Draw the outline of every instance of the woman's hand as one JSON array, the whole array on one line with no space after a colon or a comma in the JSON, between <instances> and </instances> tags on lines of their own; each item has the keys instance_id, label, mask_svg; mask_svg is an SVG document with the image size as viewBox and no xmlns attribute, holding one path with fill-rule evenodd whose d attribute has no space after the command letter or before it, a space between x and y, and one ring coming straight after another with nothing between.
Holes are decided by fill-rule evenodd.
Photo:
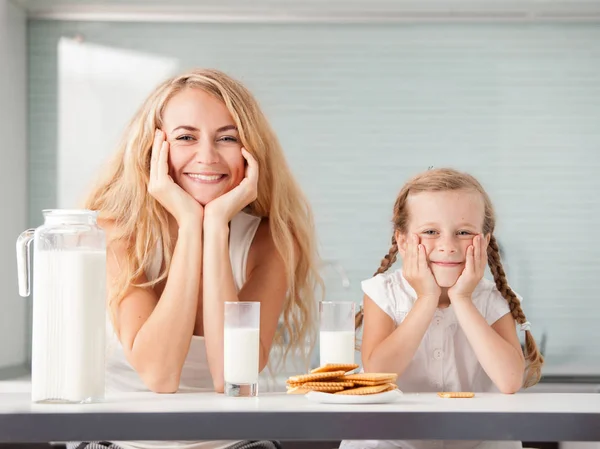
<instances>
[{"instance_id":1,"label":"woman's hand","mask_svg":"<svg viewBox=\"0 0 600 449\"><path fill-rule=\"evenodd\" d=\"M245 207L257 198L258 179L259 173L258 164L254 157L242 147L241 151L243 156L246 160L247 164L245 176L238 186L221 196L209 202L205 207L205 222L216 223L224 225L228 224L235 215Z\"/></svg>"},{"instance_id":2,"label":"woman's hand","mask_svg":"<svg viewBox=\"0 0 600 449\"><path fill-rule=\"evenodd\" d=\"M180 227L184 222L191 221L201 222L203 217L203 208L195 199L181 188L172 178L169 174L168 159L169 149L169 145L162 130L157 129L152 147L150 171L150 177L148 185L148 192L153 197L174 217Z\"/></svg>"}]
</instances>

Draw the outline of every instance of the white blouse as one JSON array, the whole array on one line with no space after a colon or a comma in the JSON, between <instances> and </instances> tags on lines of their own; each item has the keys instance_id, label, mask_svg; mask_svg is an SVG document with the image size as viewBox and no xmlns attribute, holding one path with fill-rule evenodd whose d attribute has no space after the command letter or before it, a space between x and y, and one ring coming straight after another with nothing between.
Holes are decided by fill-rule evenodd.
<instances>
[{"instance_id":1,"label":"white blouse","mask_svg":"<svg viewBox=\"0 0 600 449\"><path fill-rule=\"evenodd\" d=\"M500 392L480 364L468 340L457 319L452 305L446 308L436 310L432 320L412 360L397 382L400 389L405 392L428 392L451 391ZM362 289L394 322L397 327L403 321L414 305L417 298L415 291L403 276L400 269L393 272L380 274L362 282ZM521 448L522 444L518 442L444 441L344 441L340 447L345 449L356 448L412 448L417 449L440 448ZM473 304L490 325L511 311L505 298L503 298L493 282L484 278L479 283L472 296Z\"/></svg>"}]
</instances>

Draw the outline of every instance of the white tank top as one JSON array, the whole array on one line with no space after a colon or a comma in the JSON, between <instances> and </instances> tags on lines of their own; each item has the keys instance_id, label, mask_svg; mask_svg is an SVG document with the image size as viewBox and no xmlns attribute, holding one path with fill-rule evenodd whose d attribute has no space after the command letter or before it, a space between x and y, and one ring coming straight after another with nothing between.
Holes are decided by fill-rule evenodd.
<instances>
[{"instance_id":1,"label":"white tank top","mask_svg":"<svg viewBox=\"0 0 600 449\"><path fill-rule=\"evenodd\" d=\"M106 393L149 391L137 373L127 360L121 345L112 326L111 320L107 318L106 389ZM246 264L249 251L261 219L240 211L232 220L230 224L229 245L229 253L236 290L240 291L246 280ZM179 391L214 391L213 383L208 366L204 337L193 336L191 342L188 354L184 363L181 375ZM142 448L212 449L223 448L235 443L235 441L194 442L184 441L150 441L122 442L114 442L125 449ZM162 262L162 254L158 251L152 265L146 274L149 280L157 278Z\"/></svg>"}]
</instances>

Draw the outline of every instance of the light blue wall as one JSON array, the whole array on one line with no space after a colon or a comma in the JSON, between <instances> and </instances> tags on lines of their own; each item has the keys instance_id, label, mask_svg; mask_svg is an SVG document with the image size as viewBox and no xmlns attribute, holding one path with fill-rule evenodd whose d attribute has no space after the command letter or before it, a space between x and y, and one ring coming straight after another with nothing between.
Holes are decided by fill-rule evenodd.
<instances>
[{"instance_id":1,"label":"light blue wall","mask_svg":"<svg viewBox=\"0 0 600 449\"><path fill-rule=\"evenodd\" d=\"M18 374L16 367L22 367L26 361L26 336L22 329L26 326L29 300L18 295L15 243L20 233L27 228L27 183L26 110L27 98L26 75L26 17L23 11L11 3L0 1L0 133L2 137L0 145L0 210L2 218L0 222L0 284L2 288L0 299L0 356L0 379Z\"/></svg>"},{"instance_id":2,"label":"light blue wall","mask_svg":"<svg viewBox=\"0 0 600 449\"><path fill-rule=\"evenodd\" d=\"M39 224L41 209L56 205L57 41L81 33L86 41L179 58L182 69L194 66L217 67L243 80L258 97L279 135L293 169L314 205L323 256L343 263L353 284L347 294L332 286L333 296L361 300L359 281L370 276L389 247L391 207L401 184L410 176L430 166L451 166L469 171L481 179L496 204L499 221L498 235L504 247L510 283L525 299L524 305L537 337L548 331L547 352L551 360L600 360L600 304L596 281L600 273L600 198L600 25L454 24L368 26L364 25L242 25L89 23L36 21L29 22L29 153L30 223ZM327 271L328 285L337 285L332 271Z\"/></svg>"}]
</instances>

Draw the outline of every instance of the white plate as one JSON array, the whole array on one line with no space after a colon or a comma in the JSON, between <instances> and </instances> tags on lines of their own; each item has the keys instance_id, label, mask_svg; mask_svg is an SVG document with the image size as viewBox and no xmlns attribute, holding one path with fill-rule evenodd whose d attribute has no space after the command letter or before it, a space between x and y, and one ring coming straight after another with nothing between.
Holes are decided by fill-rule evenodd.
<instances>
[{"instance_id":1,"label":"white plate","mask_svg":"<svg viewBox=\"0 0 600 449\"><path fill-rule=\"evenodd\" d=\"M312 391L305 395L306 398L314 402L328 404L374 404L389 403L397 401L402 396L402 392L397 389L386 392L368 395L341 395Z\"/></svg>"}]
</instances>

